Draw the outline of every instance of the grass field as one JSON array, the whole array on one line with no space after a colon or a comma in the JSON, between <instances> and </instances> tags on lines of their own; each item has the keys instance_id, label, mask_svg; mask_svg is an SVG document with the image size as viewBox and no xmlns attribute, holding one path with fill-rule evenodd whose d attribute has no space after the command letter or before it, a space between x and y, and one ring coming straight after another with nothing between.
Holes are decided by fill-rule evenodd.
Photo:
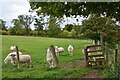
<instances>
[{"instance_id":1,"label":"grass field","mask_svg":"<svg viewBox=\"0 0 120 80\"><path fill-rule=\"evenodd\" d=\"M55 45L64 47L65 51L64 53L60 55L59 60L59 61L61 65L65 63L73 62L78 61L84 58L84 57L80 49L80 48L91 44L90 40L67 39L55 38L37 37L13 36L2 36L2 77L5 78L78 78L82 75L86 74L89 70L90 69L85 67L81 68L74 68L76 67L70 68L66 68L62 67L53 69L49 69L47 68L49 67L45 66L46 60L45 62L46 49L51 45ZM33 63L34 68L27 68L27 64L20 64L20 69L18 70L15 66L14 68L10 62L9 63L5 65L3 60L7 55L10 52L9 47L13 45L17 45L20 51L24 53L22 54L27 54L31 55ZM75 49L74 52L74 56L72 57L68 56L67 48L69 44L73 45Z\"/></svg>"}]
</instances>

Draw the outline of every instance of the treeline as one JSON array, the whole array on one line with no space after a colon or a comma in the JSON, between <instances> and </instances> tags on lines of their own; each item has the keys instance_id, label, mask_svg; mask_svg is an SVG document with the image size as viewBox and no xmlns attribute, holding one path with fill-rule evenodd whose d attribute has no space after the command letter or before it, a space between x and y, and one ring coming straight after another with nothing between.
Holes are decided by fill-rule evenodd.
<instances>
[{"instance_id":1,"label":"treeline","mask_svg":"<svg viewBox=\"0 0 120 80\"><path fill-rule=\"evenodd\" d=\"M0 26L1 30L0 28L0 34L5 35L11 35L26 36L39 36L44 37L42 36L47 37L53 37L68 38L79 38L83 37L83 34L80 33L80 25L71 24L67 24L63 27L59 26L64 22L64 19L62 18L57 18L52 16L48 16L43 14L39 15L38 17L38 15L34 16L30 15L19 15L17 19L14 19L10 22L14 25L9 27L5 26L6 23L7 22L1 19L0 20L0 24L1 22ZM45 17L47 16L47 18ZM32 28L31 26L32 24ZM35 29L32 29L33 28Z\"/></svg>"},{"instance_id":2,"label":"treeline","mask_svg":"<svg viewBox=\"0 0 120 80\"><path fill-rule=\"evenodd\" d=\"M64 26L66 27L60 27L60 23L62 23L63 19L59 18L53 17L50 16L46 21L44 20L45 16L45 15L42 14L42 15L35 17L37 16L25 15L19 15L17 19L14 19L11 21L14 25L8 28L9 27L5 26L6 22L1 19L0 20L0 34L5 35L10 35L27 36L34 36L47 37L51 37L68 38L89 38L93 40L100 40L100 37L104 35L104 36L108 35L107 36L106 40L113 39L114 42L116 38L114 35L117 33L119 27L120 26L116 25L116 20L112 19L108 17L101 17L95 14L91 14L88 19L82 21L82 25L68 24ZM31 24L33 24L34 30L31 29ZM100 33L104 33L103 35ZM48 26L45 26L46 25ZM109 35L110 34L112 35ZM108 37L109 36L111 37Z\"/></svg>"},{"instance_id":3,"label":"treeline","mask_svg":"<svg viewBox=\"0 0 120 80\"><path fill-rule=\"evenodd\" d=\"M62 30L61 28L57 28L59 29L54 31L55 32L50 32L50 30L41 30L41 31L29 29L28 33L24 28L21 29L17 28L15 29L14 27L10 27L9 29L4 30L0 30L0 34L3 35L10 35L25 36L33 36L48 37L52 37L67 38L80 38L84 37L83 34L81 34L77 32L77 28L80 26L75 26L71 24L70 25L66 25L64 29ZM75 27L70 29L72 30L68 31L66 28L69 26L73 27Z\"/></svg>"}]
</instances>

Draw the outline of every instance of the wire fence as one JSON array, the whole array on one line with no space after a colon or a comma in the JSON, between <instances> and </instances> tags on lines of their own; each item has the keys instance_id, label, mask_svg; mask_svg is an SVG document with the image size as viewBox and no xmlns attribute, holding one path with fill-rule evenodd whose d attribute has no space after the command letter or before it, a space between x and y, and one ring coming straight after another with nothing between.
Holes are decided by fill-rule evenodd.
<instances>
[{"instance_id":1,"label":"wire fence","mask_svg":"<svg viewBox=\"0 0 120 80\"><path fill-rule=\"evenodd\" d=\"M116 44L115 48L112 48L108 46L109 44L108 43L104 43L104 47L103 45L104 51L105 61L106 65L110 72L113 72L115 76L116 77L120 79L120 43Z\"/></svg>"}]
</instances>

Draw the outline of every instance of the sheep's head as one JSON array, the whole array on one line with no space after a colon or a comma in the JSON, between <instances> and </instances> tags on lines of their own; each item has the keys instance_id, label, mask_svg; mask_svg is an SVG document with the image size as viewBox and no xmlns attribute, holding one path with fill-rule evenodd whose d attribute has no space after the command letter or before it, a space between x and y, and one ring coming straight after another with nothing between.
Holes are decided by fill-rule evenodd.
<instances>
[{"instance_id":1,"label":"sheep's head","mask_svg":"<svg viewBox=\"0 0 120 80\"><path fill-rule=\"evenodd\" d=\"M9 55L11 56L11 63L14 65L16 65L16 57L15 59L16 55L14 54Z\"/></svg>"}]
</instances>

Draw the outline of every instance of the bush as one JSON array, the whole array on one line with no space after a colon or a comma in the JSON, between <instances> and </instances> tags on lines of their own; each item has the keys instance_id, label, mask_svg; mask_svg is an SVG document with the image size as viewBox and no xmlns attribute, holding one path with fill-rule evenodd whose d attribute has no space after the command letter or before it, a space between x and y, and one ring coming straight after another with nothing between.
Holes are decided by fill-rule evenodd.
<instances>
[{"instance_id":1,"label":"bush","mask_svg":"<svg viewBox=\"0 0 120 80\"><path fill-rule=\"evenodd\" d=\"M65 38L69 37L68 34L69 36L69 31L65 30L64 29L61 36L63 37L67 37Z\"/></svg>"},{"instance_id":2,"label":"bush","mask_svg":"<svg viewBox=\"0 0 120 80\"><path fill-rule=\"evenodd\" d=\"M4 30L0 30L0 35L8 35L9 33L9 32Z\"/></svg>"}]
</instances>

